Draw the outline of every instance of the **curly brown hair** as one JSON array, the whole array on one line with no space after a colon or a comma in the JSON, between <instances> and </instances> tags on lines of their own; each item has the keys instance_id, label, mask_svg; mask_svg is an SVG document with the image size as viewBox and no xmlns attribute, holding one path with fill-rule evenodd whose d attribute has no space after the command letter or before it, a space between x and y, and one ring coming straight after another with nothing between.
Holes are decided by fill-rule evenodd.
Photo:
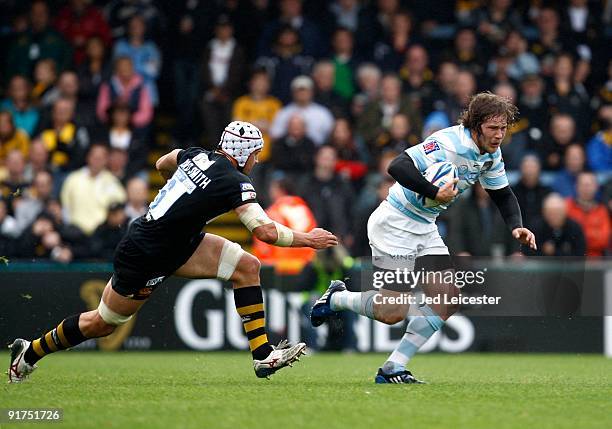
<instances>
[{"instance_id":1,"label":"curly brown hair","mask_svg":"<svg viewBox=\"0 0 612 429\"><path fill-rule=\"evenodd\" d=\"M489 119L500 116L506 116L508 128L518 121L518 109L509 99L487 92L483 92L473 96L470 100L468 107L461 115L458 122L465 127L478 133L481 133L481 125Z\"/></svg>"}]
</instances>

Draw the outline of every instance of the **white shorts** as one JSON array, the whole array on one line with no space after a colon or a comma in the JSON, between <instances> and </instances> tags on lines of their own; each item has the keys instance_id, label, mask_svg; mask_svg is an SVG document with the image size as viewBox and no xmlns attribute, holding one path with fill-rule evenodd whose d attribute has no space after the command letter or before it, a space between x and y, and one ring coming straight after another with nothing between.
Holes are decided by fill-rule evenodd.
<instances>
[{"instance_id":1,"label":"white shorts","mask_svg":"<svg viewBox=\"0 0 612 429\"><path fill-rule=\"evenodd\" d=\"M424 224L408 217L392 206L387 201L383 201L371 215L368 221L367 230L374 264L382 268L393 269L398 268L398 258L402 267L407 266L406 261L412 261L408 265L411 270L414 266L414 261L418 257L429 255L449 255L448 249L441 237L435 224Z\"/></svg>"}]
</instances>

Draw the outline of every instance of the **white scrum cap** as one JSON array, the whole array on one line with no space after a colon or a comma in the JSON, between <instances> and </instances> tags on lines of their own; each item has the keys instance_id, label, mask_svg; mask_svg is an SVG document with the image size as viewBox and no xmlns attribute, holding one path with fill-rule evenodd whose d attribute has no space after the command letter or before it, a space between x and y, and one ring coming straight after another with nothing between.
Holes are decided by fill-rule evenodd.
<instances>
[{"instance_id":1,"label":"white scrum cap","mask_svg":"<svg viewBox=\"0 0 612 429\"><path fill-rule=\"evenodd\" d=\"M242 121L233 121L224 128L218 147L237 161L239 167L244 167L249 156L257 150L262 148L264 144L261 131L257 127L250 123Z\"/></svg>"}]
</instances>

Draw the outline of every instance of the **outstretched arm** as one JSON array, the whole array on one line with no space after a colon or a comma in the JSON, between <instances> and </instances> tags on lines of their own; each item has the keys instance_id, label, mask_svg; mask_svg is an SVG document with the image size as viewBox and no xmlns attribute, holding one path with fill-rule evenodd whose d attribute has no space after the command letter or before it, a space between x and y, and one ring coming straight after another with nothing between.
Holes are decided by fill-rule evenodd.
<instances>
[{"instance_id":1,"label":"outstretched arm","mask_svg":"<svg viewBox=\"0 0 612 429\"><path fill-rule=\"evenodd\" d=\"M514 238L522 244L527 245L534 250L537 248L534 234L528 229L523 227L520 207L517 199L509 186L497 190L485 189L498 208L506 224L510 229Z\"/></svg>"},{"instance_id":2,"label":"outstretched arm","mask_svg":"<svg viewBox=\"0 0 612 429\"><path fill-rule=\"evenodd\" d=\"M281 224L270 219L258 203L248 203L234 209L243 224L260 240L267 243L282 247L310 247L316 249L324 249L338 244L338 239L330 232L320 228L316 228L306 233L293 230Z\"/></svg>"},{"instance_id":3,"label":"outstretched arm","mask_svg":"<svg viewBox=\"0 0 612 429\"><path fill-rule=\"evenodd\" d=\"M181 149L176 149L159 158L156 162L156 168L164 178L167 180L173 175L177 168L177 161L178 155Z\"/></svg>"}]
</instances>

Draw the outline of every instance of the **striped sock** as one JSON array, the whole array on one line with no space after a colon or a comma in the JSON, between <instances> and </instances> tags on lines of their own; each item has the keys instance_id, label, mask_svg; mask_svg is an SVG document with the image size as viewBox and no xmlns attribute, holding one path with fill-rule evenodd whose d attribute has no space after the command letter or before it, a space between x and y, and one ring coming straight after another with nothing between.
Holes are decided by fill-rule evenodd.
<instances>
[{"instance_id":1,"label":"striped sock","mask_svg":"<svg viewBox=\"0 0 612 429\"><path fill-rule=\"evenodd\" d=\"M409 321L405 333L400 342L383 366L383 371L387 373L392 373L405 370L405 366L423 344L437 331L443 326L444 322L431 308L427 306L419 307L420 315L412 316Z\"/></svg>"},{"instance_id":2,"label":"striped sock","mask_svg":"<svg viewBox=\"0 0 612 429\"><path fill-rule=\"evenodd\" d=\"M358 292L342 291L332 294L330 302L331 309L335 311L349 310L367 317L374 320L374 312L373 307L374 301L374 296L380 292L377 289L364 292Z\"/></svg>"},{"instance_id":3,"label":"striped sock","mask_svg":"<svg viewBox=\"0 0 612 429\"><path fill-rule=\"evenodd\" d=\"M234 289L234 299L236 308L240 316L249 342L249 346L254 359L259 360L265 359L273 350L268 340L265 328L265 317L262 292L260 286L252 286L248 287Z\"/></svg>"},{"instance_id":4,"label":"striped sock","mask_svg":"<svg viewBox=\"0 0 612 429\"><path fill-rule=\"evenodd\" d=\"M80 314L77 314L64 319L58 326L41 337L31 342L29 347L24 354L24 359L28 364L32 365L45 356L52 353L76 346L88 339L81 332L78 325Z\"/></svg>"}]
</instances>

